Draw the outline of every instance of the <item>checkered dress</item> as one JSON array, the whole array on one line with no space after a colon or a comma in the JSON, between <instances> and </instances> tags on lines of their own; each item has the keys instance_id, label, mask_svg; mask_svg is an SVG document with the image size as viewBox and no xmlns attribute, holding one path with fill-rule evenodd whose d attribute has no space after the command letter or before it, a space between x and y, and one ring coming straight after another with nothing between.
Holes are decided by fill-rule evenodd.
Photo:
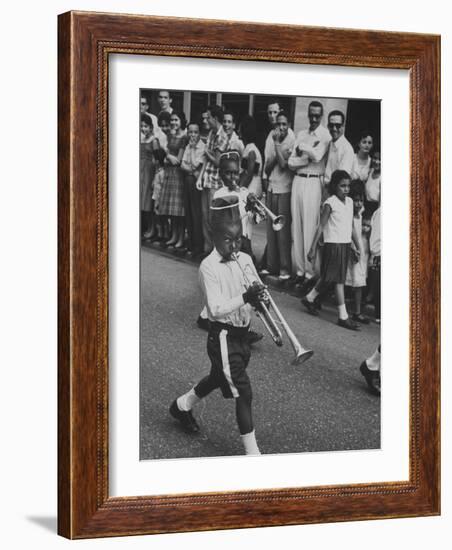
<instances>
[{"instance_id":1,"label":"checkered dress","mask_svg":"<svg viewBox=\"0 0 452 550\"><path fill-rule=\"evenodd\" d=\"M159 214L170 216L185 216L184 203L184 177L183 172L179 166L166 165L164 169L164 177L159 202ZM179 137L171 135L168 139L168 152L174 156L178 156L180 149L185 149L187 142L187 137L184 135Z\"/></svg>"}]
</instances>

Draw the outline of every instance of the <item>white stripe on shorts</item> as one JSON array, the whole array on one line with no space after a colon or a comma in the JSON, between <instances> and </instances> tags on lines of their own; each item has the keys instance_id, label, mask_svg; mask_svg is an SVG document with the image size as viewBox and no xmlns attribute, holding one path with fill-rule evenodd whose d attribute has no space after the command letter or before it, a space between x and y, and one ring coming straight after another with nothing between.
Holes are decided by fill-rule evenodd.
<instances>
[{"instance_id":1,"label":"white stripe on shorts","mask_svg":"<svg viewBox=\"0 0 452 550\"><path fill-rule=\"evenodd\" d=\"M223 372L228 383L233 397L238 399L239 393L232 380L231 372L230 367L228 355L227 336L227 332L224 328L219 334L220 346L222 360Z\"/></svg>"}]
</instances>

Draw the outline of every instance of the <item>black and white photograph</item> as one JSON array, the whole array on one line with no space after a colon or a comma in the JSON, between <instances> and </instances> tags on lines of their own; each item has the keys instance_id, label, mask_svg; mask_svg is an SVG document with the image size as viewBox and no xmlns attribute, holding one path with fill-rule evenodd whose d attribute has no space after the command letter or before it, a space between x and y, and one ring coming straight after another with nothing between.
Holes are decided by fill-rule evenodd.
<instances>
[{"instance_id":1,"label":"black and white photograph","mask_svg":"<svg viewBox=\"0 0 452 550\"><path fill-rule=\"evenodd\" d=\"M140 205L140 369L140 460L380 449L381 445L380 422L380 321L381 101L377 99L298 96L153 89L139 89Z\"/></svg>"}]
</instances>

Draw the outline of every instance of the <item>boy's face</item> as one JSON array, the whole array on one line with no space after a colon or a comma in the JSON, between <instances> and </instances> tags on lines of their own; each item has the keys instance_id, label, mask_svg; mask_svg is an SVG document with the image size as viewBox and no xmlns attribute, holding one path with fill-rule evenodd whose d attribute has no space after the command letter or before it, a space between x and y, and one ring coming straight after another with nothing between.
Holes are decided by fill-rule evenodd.
<instances>
[{"instance_id":1,"label":"boy's face","mask_svg":"<svg viewBox=\"0 0 452 550\"><path fill-rule=\"evenodd\" d=\"M372 158L371 165L373 169L379 170L381 167L381 162L380 153L375 153Z\"/></svg>"},{"instance_id":2,"label":"boy's face","mask_svg":"<svg viewBox=\"0 0 452 550\"><path fill-rule=\"evenodd\" d=\"M201 116L201 120L202 126L204 130L210 130L209 120L209 116L208 112L203 112Z\"/></svg>"},{"instance_id":3,"label":"boy's face","mask_svg":"<svg viewBox=\"0 0 452 550\"><path fill-rule=\"evenodd\" d=\"M224 116L223 121L222 126L223 124L223 128L228 135L233 133L234 127L234 123L233 116L228 114Z\"/></svg>"},{"instance_id":4,"label":"boy's face","mask_svg":"<svg viewBox=\"0 0 452 550\"><path fill-rule=\"evenodd\" d=\"M242 225L240 221L239 223L221 224L213 228L213 238L216 249L225 260L232 260L231 255L239 252L241 247L242 233Z\"/></svg>"},{"instance_id":5,"label":"boy's face","mask_svg":"<svg viewBox=\"0 0 452 550\"><path fill-rule=\"evenodd\" d=\"M200 133L199 128L197 124L190 124L188 127L187 131L187 135L189 139L190 143L196 143L199 141Z\"/></svg>"},{"instance_id":6,"label":"boy's face","mask_svg":"<svg viewBox=\"0 0 452 550\"><path fill-rule=\"evenodd\" d=\"M355 196L353 199L354 209L354 213L357 214L360 212L363 206L363 197L361 196Z\"/></svg>"},{"instance_id":7,"label":"boy's face","mask_svg":"<svg viewBox=\"0 0 452 550\"><path fill-rule=\"evenodd\" d=\"M273 127L276 123L276 119L279 112L281 110L279 105L276 103L272 103L274 104L269 104L267 108L267 113L269 122Z\"/></svg>"},{"instance_id":8,"label":"boy's face","mask_svg":"<svg viewBox=\"0 0 452 550\"><path fill-rule=\"evenodd\" d=\"M151 126L145 122L141 122L141 133L142 131L143 135L148 136L151 134L152 130Z\"/></svg>"},{"instance_id":9,"label":"boy's face","mask_svg":"<svg viewBox=\"0 0 452 550\"><path fill-rule=\"evenodd\" d=\"M164 134L168 135L170 131L170 125L168 121L166 120L162 120L160 126L161 129Z\"/></svg>"},{"instance_id":10,"label":"boy's face","mask_svg":"<svg viewBox=\"0 0 452 550\"><path fill-rule=\"evenodd\" d=\"M236 161L231 159L231 160L224 161L221 165L219 173L220 177L223 182L229 189L233 189L237 183L239 176L239 167Z\"/></svg>"},{"instance_id":11,"label":"boy's face","mask_svg":"<svg viewBox=\"0 0 452 550\"><path fill-rule=\"evenodd\" d=\"M288 132L289 124L288 126L288 121L285 116L278 116L277 118L276 127L279 132L279 136L282 140L283 139L287 136Z\"/></svg>"}]
</instances>

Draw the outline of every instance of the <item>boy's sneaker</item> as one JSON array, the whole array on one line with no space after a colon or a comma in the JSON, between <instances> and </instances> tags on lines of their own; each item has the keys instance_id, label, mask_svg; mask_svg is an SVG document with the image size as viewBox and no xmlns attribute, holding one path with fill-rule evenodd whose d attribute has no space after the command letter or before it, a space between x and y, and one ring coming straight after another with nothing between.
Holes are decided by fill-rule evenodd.
<instances>
[{"instance_id":1,"label":"boy's sneaker","mask_svg":"<svg viewBox=\"0 0 452 550\"><path fill-rule=\"evenodd\" d=\"M195 433L199 432L199 426L193 416L191 411L183 411L178 408L176 399L174 400L169 409L171 416L180 422L184 430L189 433Z\"/></svg>"}]
</instances>

